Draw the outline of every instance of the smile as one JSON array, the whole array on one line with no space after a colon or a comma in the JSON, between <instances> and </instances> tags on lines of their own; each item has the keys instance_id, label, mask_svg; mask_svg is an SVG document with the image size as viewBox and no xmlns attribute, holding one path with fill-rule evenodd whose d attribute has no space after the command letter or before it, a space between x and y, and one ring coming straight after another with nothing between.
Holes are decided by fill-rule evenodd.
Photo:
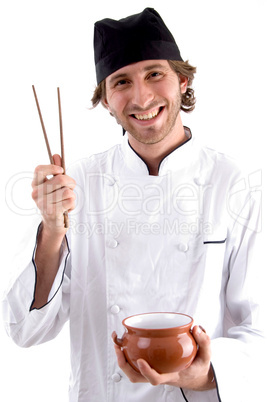
<instances>
[{"instance_id":1,"label":"smile","mask_svg":"<svg viewBox=\"0 0 267 402\"><path fill-rule=\"evenodd\" d=\"M159 113L160 113L163 108L161 107L159 108L154 110L146 114L133 114L132 116L138 120L151 120L156 117L157 117Z\"/></svg>"}]
</instances>

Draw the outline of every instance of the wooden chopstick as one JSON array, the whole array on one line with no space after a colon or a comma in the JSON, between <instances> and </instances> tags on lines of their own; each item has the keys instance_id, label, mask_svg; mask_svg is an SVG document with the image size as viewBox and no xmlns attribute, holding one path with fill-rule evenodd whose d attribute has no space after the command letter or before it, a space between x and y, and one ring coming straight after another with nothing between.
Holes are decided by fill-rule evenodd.
<instances>
[{"instance_id":1,"label":"wooden chopstick","mask_svg":"<svg viewBox=\"0 0 267 402\"><path fill-rule=\"evenodd\" d=\"M60 91L59 87L57 88L58 100L59 115L60 133L61 152L61 165L64 170L64 175L66 170L65 165L65 156L64 145L63 130L62 117L61 106ZM63 215L64 217L64 224L65 228L69 228L69 224L68 213L66 212L65 211Z\"/></svg>"},{"instance_id":2,"label":"wooden chopstick","mask_svg":"<svg viewBox=\"0 0 267 402\"><path fill-rule=\"evenodd\" d=\"M57 87L58 101L59 114L60 132L61 154L61 161L62 159L61 166L62 166L64 170L64 175L65 173L65 160L64 143L63 132L62 115L61 108L60 91ZM49 143L46 131L43 120L42 115L37 96L34 85L32 85L32 87L37 107L40 120L45 140L48 153L50 162L52 164L54 164L54 162ZM69 222L68 213L66 210L63 214L64 218L64 226L65 228L69 228Z\"/></svg>"},{"instance_id":3,"label":"wooden chopstick","mask_svg":"<svg viewBox=\"0 0 267 402\"><path fill-rule=\"evenodd\" d=\"M65 173L65 157L64 146L63 129L62 119L61 104L60 94L60 90L61 89L57 88L58 100L59 115L60 133L61 152L62 163L62 166L64 170Z\"/></svg>"},{"instance_id":4,"label":"wooden chopstick","mask_svg":"<svg viewBox=\"0 0 267 402\"><path fill-rule=\"evenodd\" d=\"M34 85L32 85L32 87L36 103L38 111L41 124L43 130L44 138L45 140L48 153L50 162L51 164L55 164L54 163L51 151L49 144L48 138L46 132L46 131L43 120L39 104L37 96Z\"/></svg>"}]
</instances>

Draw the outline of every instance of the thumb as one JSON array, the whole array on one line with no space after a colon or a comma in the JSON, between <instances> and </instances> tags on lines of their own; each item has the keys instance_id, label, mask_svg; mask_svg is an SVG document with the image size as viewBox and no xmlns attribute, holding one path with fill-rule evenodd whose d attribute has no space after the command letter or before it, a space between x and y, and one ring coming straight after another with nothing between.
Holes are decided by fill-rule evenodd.
<instances>
[{"instance_id":1,"label":"thumb","mask_svg":"<svg viewBox=\"0 0 267 402\"><path fill-rule=\"evenodd\" d=\"M209 362L211 359L211 342L209 337L206 333L201 326L195 326L192 331L194 338L197 343L199 347L197 356L202 360L205 362Z\"/></svg>"},{"instance_id":2,"label":"thumb","mask_svg":"<svg viewBox=\"0 0 267 402\"><path fill-rule=\"evenodd\" d=\"M54 164L58 166L62 166L62 160L60 156L61 155L56 154L54 155L53 156Z\"/></svg>"}]
</instances>

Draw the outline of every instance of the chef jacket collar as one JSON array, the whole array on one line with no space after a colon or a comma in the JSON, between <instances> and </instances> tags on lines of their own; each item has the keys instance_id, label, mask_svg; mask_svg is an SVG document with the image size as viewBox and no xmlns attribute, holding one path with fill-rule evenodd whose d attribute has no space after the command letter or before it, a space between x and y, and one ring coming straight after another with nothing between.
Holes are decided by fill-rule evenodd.
<instances>
[{"instance_id":1,"label":"chef jacket collar","mask_svg":"<svg viewBox=\"0 0 267 402\"><path fill-rule=\"evenodd\" d=\"M182 169L186 166L192 161L193 155L193 143L191 131L188 127L184 127L186 135L188 139L184 143L180 145L176 148L169 154L163 158L159 165L159 171L158 175L162 176L166 174L170 171L176 171ZM122 152L124 157L125 163L135 176L138 175L145 175L149 174L148 168L145 162L141 157L131 146L128 139L128 133L126 132L122 142Z\"/></svg>"}]
</instances>

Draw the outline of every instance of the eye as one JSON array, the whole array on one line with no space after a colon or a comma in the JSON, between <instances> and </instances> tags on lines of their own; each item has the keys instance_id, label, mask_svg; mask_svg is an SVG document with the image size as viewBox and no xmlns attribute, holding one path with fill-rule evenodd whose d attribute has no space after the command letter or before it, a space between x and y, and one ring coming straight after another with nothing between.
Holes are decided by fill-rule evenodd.
<instances>
[{"instance_id":1,"label":"eye","mask_svg":"<svg viewBox=\"0 0 267 402\"><path fill-rule=\"evenodd\" d=\"M127 81L125 79L121 79L123 80L118 80L120 81L116 82L115 86L122 86L127 84Z\"/></svg>"},{"instance_id":2,"label":"eye","mask_svg":"<svg viewBox=\"0 0 267 402\"><path fill-rule=\"evenodd\" d=\"M161 78L163 74L162 73L158 71L153 71L155 72L151 72L148 76L148 79L157 79Z\"/></svg>"}]
</instances>

